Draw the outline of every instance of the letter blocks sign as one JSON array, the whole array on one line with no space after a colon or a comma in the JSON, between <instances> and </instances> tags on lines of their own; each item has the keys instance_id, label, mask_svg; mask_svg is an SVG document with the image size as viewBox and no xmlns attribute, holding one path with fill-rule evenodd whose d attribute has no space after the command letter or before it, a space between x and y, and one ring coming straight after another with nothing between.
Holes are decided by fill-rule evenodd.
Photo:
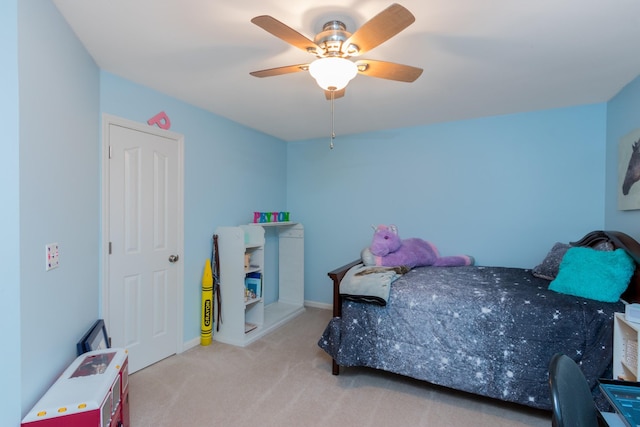
<instances>
[{"instance_id":1,"label":"letter blocks sign","mask_svg":"<svg viewBox=\"0 0 640 427\"><path fill-rule=\"evenodd\" d=\"M282 222L290 222L290 212L254 212L254 216L253 221L255 223L261 223Z\"/></svg>"}]
</instances>

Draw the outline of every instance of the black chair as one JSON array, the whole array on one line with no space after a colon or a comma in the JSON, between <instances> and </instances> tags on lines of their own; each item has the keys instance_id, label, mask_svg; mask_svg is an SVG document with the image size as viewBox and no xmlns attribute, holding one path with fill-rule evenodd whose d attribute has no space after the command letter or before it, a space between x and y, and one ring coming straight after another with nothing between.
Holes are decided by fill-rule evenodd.
<instances>
[{"instance_id":1,"label":"black chair","mask_svg":"<svg viewBox=\"0 0 640 427\"><path fill-rule=\"evenodd\" d=\"M558 352L552 357L549 367L549 383L551 392L552 408L552 427L596 427L608 425L596 407L587 381L579 366L569 357Z\"/></svg>"}]
</instances>

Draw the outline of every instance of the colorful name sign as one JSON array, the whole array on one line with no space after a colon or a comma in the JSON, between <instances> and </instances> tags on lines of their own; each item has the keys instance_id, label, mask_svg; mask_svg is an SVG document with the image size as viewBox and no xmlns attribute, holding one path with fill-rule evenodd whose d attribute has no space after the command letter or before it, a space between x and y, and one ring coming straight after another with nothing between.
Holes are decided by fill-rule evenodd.
<instances>
[{"instance_id":1,"label":"colorful name sign","mask_svg":"<svg viewBox=\"0 0 640 427\"><path fill-rule=\"evenodd\" d=\"M256 223L282 222L286 222L290 221L290 212L254 212L254 217L253 222Z\"/></svg>"}]
</instances>

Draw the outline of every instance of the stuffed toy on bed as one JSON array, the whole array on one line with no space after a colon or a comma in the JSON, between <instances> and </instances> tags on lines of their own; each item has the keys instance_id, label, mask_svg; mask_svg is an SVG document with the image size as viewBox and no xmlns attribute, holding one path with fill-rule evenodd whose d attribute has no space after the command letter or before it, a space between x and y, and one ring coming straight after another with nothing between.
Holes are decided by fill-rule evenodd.
<instances>
[{"instance_id":1,"label":"stuffed toy on bed","mask_svg":"<svg viewBox=\"0 0 640 427\"><path fill-rule=\"evenodd\" d=\"M379 225L375 230L373 240L370 247L364 249L361 254L362 261L365 265L386 266L405 266L410 268L422 266L465 266L474 264L474 257L465 255L440 257L437 248L430 242L417 238L400 239L397 228L394 224L389 226L383 225Z\"/></svg>"}]
</instances>

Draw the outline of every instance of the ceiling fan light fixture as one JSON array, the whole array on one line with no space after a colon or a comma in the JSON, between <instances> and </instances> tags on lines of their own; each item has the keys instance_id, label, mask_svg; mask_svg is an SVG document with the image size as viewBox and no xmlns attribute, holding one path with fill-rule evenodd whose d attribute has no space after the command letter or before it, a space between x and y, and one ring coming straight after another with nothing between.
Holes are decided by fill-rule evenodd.
<instances>
[{"instance_id":1,"label":"ceiling fan light fixture","mask_svg":"<svg viewBox=\"0 0 640 427\"><path fill-rule=\"evenodd\" d=\"M357 75L358 69L355 63L347 59L338 57L318 58L309 65L309 71L311 75L322 89L327 90L341 90Z\"/></svg>"}]
</instances>

